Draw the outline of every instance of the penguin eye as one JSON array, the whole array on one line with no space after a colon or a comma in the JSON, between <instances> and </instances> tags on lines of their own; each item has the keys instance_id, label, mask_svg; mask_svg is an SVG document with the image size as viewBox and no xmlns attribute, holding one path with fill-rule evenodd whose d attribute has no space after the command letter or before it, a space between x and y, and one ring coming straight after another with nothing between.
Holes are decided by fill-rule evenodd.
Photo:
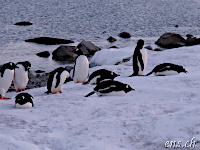
<instances>
[{"instance_id":1,"label":"penguin eye","mask_svg":"<svg viewBox=\"0 0 200 150\"><path fill-rule=\"evenodd\" d=\"M114 75L113 71L111 74L112 75Z\"/></svg>"},{"instance_id":2,"label":"penguin eye","mask_svg":"<svg viewBox=\"0 0 200 150\"><path fill-rule=\"evenodd\" d=\"M10 66L12 66L12 62L10 62Z\"/></svg>"},{"instance_id":3,"label":"penguin eye","mask_svg":"<svg viewBox=\"0 0 200 150\"><path fill-rule=\"evenodd\" d=\"M22 96L22 100L23 99L26 97Z\"/></svg>"},{"instance_id":4,"label":"penguin eye","mask_svg":"<svg viewBox=\"0 0 200 150\"><path fill-rule=\"evenodd\" d=\"M126 85L126 88L129 88L129 85Z\"/></svg>"}]
</instances>

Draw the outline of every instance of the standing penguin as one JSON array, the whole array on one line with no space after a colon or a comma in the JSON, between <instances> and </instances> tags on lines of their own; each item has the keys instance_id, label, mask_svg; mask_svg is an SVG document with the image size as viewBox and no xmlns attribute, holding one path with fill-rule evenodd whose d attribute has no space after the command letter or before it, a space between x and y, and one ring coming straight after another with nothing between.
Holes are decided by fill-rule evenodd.
<instances>
[{"instance_id":1,"label":"standing penguin","mask_svg":"<svg viewBox=\"0 0 200 150\"><path fill-rule=\"evenodd\" d=\"M146 75L147 76L151 75L152 73L156 76L161 76L174 75L179 74L181 72L187 73L187 72L183 66L178 65L170 63L162 63L164 64L160 64L155 67L151 72Z\"/></svg>"},{"instance_id":2,"label":"standing penguin","mask_svg":"<svg viewBox=\"0 0 200 150\"><path fill-rule=\"evenodd\" d=\"M99 96L124 96L130 91L134 91L134 89L133 89L127 84L121 83L121 82L108 79L105 79L105 80L98 82L96 87L95 87L93 91L86 95L85 97L88 97L94 94L95 93Z\"/></svg>"},{"instance_id":3,"label":"standing penguin","mask_svg":"<svg viewBox=\"0 0 200 150\"><path fill-rule=\"evenodd\" d=\"M24 91L27 85L29 80L28 76L28 72L31 66L31 63L29 61L25 61L23 62L19 62L16 64L18 68L15 69L14 82L14 86L17 92Z\"/></svg>"},{"instance_id":4,"label":"standing penguin","mask_svg":"<svg viewBox=\"0 0 200 150\"><path fill-rule=\"evenodd\" d=\"M69 72L65 69L67 68L60 67L51 72L49 78L47 82L47 92L45 93L50 94L48 93L56 94L58 92L62 93L62 86L64 83L67 77L68 79L69 77Z\"/></svg>"},{"instance_id":5,"label":"standing penguin","mask_svg":"<svg viewBox=\"0 0 200 150\"><path fill-rule=\"evenodd\" d=\"M114 72L104 69L101 69L94 71L89 77L88 81L83 84L89 84L87 83L92 84L96 84L97 83L97 79L113 79L118 76L120 76Z\"/></svg>"},{"instance_id":6,"label":"standing penguin","mask_svg":"<svg viewBox=\"0 0 200 150\"><path fill-rule=\"evenodd\" d=\"M14 76L14 69L18 67L14 64L15 63L10 62L5 64L1 67L0 72L0 99L9 99L5 97L5 94L8 90L12 83Z\"/></svg>"},{"instance_id":7,"label":"standing penguin","mask_svg":"<svg viewBox=\"0 0 200 150\"><path fill-rule=\"evenodd\" d=\"M77 59L76 59L73 71L73 79L75 83L84 83L86 81L89 74L89 63L88 58L84 55L80 55L80 57L79 55Z\"/></svg>"},{"instance_id":8,"label":"standing penguin","mask_svg":"<svg viewBox=\"0 0 200 150\"><path fill-rule=\"evenodd\" d=\"M134 52L133 56L132 60L133 58L133 74L129 77L134 76L143 76L143 74L146 68L147 62L147 51L143 48L144 44L144 42L141 38L139 41L138 39L137 45Z\"/></svg>"},{"instance_id":9,"label":"standing penguin","mask_svg":"<svg viewBox=\"0 0 200 150\"><path fill-rule=\"evenodd\" d=\"M16 108L24 109L27 108L34 107L33 100L33 98L30 94L26 93L22 93L18 94L15 98L15 104Z\"/></svg>"}]
</instances>

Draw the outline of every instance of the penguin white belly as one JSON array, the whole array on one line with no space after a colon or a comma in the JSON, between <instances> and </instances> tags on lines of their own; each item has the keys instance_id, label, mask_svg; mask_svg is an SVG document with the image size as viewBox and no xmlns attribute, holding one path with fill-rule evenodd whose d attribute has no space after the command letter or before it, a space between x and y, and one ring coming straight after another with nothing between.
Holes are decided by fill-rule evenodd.
<instances>
[{"instance_id":1,"label":"penguin white belly","mask_svg":"<svg viewBox=\"0 0 200 150\"><path fill-rule=\"evenodd\" d=\"M56 86L55 88L57 81L56 77L58 73L55 74L53 80L51 90L52 94L53 93L61 92L62 90L62 86L64 83L67 77L69 77L69 73L67 71L63 71L60 76L60 82L57 88Z\"/></svg>"},{"instance_id":2,"label":"penguin white belly","mask_svg":"<svg viewBox=\"0 0 200 150\"><path fill-rule=\"evenodd\" d=\"M142 72L141 66L139 61L138 60L139 71L139 75L143 75L144 72L146 68L147 64L147 52L144 48L140 50L141 54L142 54L142 58L144 66L144 68Z\"/></svg>"},{"instance_id":3,"label":"penguin white belly","mask_svg":"<svg viewBox=\"0 0 200 150\"><path fill-rule=\"evenodd\" d=\"M97 92L95 93L99 96L124 96L127 94L123 91L114 91L107 93L103 93Z\"/></svg>"},{"instance_id":4,"label":"penguin white belly","mask_svg":"<svg viewBox=\"0 0 200 150\"><path fill-rule=\"evenodd\" d=\"M89 71L89 62L86 56L82 55L81 55L77 58L76 63L76 64L74 68L74 75L73 79L75 83L84 83L87 79Z\"/></svg>"},{"instance_id":5,"label":"penguin white belly","mask_svg":"<svg viewBox=\"0 0 200 150\"><path fill-rule=\"evenodd\" d=\"M89 84L96 84L97 83L97 79L100 78L100 75L99 75L95 77L91 80L90 80Z\"/></svg>"},{"instance_id":6,"label":"penguin white belly","mask_svg":"<svg viewBox=\"0 0 200 150\"><path fill-rule=\"evenodd\" d=\"M18 65L19 68L16 68L15 71L14 82L14 86L16 90L20 90L25 89L29 80L28 76L28 72L23 69L25 68L21 65Z\"/></svg>"},{"instance_id":7,"label":"penguin white belly","mask_svg":"<svg viewBox=\"0 0 200 150\"><path fill-rule=\"evenodd\" d=\"M4 73L3 77L0 77L0 93L2 97L5 97L5 94L8 90L12 83L14 76L14 70L10 70L6 69L4 72Z\"/></svg>"},{"instance_id":8,"label":"penguin white belly","mask_svg":"<svg viewBox=\"0 0 200 150\"><path fill-rule=\"evenodd\" d=\"M177 71L171 70L166 70L168 71L156 72L153 74L156 76L164 76L173 75L177 75L179 73Z\"/></svg>"},{"instance_id":9,"label":"penguin white belly","mask_svg":"<svg viewBox=\"0 0 200 150\"><path fill-rule=\"evenodd\" d=\"M28 102L26 103L22 105L21 105L17 103L16 104L16 108L22 109L31 108L32 107L32 103Z\"/></svg>"}]
</instances>

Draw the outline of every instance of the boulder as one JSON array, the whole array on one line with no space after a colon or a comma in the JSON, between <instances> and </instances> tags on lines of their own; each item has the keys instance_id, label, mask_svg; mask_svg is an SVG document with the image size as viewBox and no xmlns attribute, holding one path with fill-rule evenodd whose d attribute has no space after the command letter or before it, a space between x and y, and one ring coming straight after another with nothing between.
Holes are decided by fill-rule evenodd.
<instances>
[{"instance_id":1,"label":"boulder","mask_svg":"<svg viewBox=\"0 0 200 150\"><path fill-rule=\"evenodd\" d=\"M44 51L44 52L37 53L36 55L40 57L48 58L50 55L50 53L48 51Z\"/></svg>"},{"instance_id":2,"label":"boulder","mask_svg":"<svg viewBox=\"0 0 200 150\"><path fill-rule=\"evenodd\" d=\"M33 23L24 21L22 22L18 22L13 25L16 25L24 26L33 25L31 24Z\"/></svg>"},{"instance_id":3,"label":"boulder","mask_svg":"<svg viewBox=\"0 0 200 150\"><path fill-rule=\"evenodd\" d=\"M117 39L111 36L106 40L109 41L111 43L117 41Z\"/></svg>"},{"instance_id":4,"label":"boulder","mask_svg":"<svg viewBox=\"0 0 200 150\"><path fill-rule=\"evenodd\" d=\"M78 55L72 52L69 51L73 51L77 49L76 48L75 46L66 46L62 45L57 48L57 49L52 52L52 59L58 61L70 61L74 62L76 58Z\"/></svg>"},{"instance_id":5,"label":"boulder","mask_svg":"<svg viewBox=\"0 0 200 150\"><path fill-rule=\"evenodd\" d=\"M39 38L28 39L24 41L27 42L31 42L39 44L53 45L60 44L64 44L75 43L73 41L69 40L56 38L46 37L37 37Z\"/></svg>"},{"instance_id":6,"label":"boulder","mask_svg":"<svg viewBox=\"0 0 200 150\"><path fill-rule=\"evenodd\" d=\"M174 33L166 33L164 34L154 43L163 48L169 48L167 49L174 48L180 47L185 45L186 41L183 37L178 34Z\"/></svg>"},{"instance_id":7,"label":"boulder","mask_svg":"<svg viewBox=\"0 0 200 150\"><path fill-rule=\"evenodd\" d=\"M132 36L127 32L123 32L119 34L119 37L124 38L130 38Z\"/></svg>"},{"instance_id":8,"label":"boulder","mask_svg":"<svg viewBox=\"0 0 200 150\"><path fill-rule=\"evenodd\" d=\"M80 54L93 55L94 55L95 52L100 50L102 50L91 42L89 41L83 41L77 45L78 50L74 53Z\"/></svg>"}]
</instances>

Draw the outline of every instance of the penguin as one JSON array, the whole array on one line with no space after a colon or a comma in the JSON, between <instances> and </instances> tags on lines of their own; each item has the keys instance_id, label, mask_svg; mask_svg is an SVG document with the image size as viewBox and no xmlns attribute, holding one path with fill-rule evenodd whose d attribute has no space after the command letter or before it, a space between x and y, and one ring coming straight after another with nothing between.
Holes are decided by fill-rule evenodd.
<instances>
[{"instance_id":1,"label":"penguin","mask_svg":"<svg viewBox=\"0 0 200 150\"><path fill-rule=\"evenodd\" d=\"M33 100L34 100L33 96L32 96L28 93L22 93L18 94L15 98L15 107L18 108L22 109L34 107Z\"/></svg>"},{"instance_id":2,"label":"penguin","mask_svg":"<svg viewBox=\"0 0 200 150\"><path fill-rule=\"evenodd\" d=\"M31 63L29 61L26 61L22 62L18 62L16 65L18 68L15 69L14 80L14 85L16 92L24 91L27 85L29 80L28 76L28 72L31 67Z\"/></svg>"},{"instance_id":3,"label":"penguin","mask_svg":"<svg viewBox=\"0 0 200 150\"><path fill-rule=\"evenodd\" d=\"M58 92L62 93L62 86L67 78L69 78L69 72L65 69L67 68L60 67L56 69L51 72L50 73L49 78L47 82L47 92L45 93L50 94L48 93L56 94Z\"/></svg>"},{"instance_id":4,"label":"penguin","mask_svg":"<svg viewBox=\"0 0 200 150\"><path fill-rule=\"evenodd\" d=\"M75 83L82 83L86 82L87 78L89 74L89 63L88 58L84 55L80 55L80 57L79 55L77 59L76 59L73 71L73 79Z\"/></svg>"},{"instance_id":5,"label":"penguin","mask_svg":"<svg viewBox=\"0 0 200 150\"><path fill-rule=\"evenodd\" d=\"M10 99L6 97L5 98L5 94L8 90L12 83L14 76L14 69L17 68L19 68L12 62L10 62L5 64L1 67L0 72L0 99Z\"/></svg>"},{"instance_id":6,"label":"penguin","mask_svg":"<svg viewBox=\"0 0 200 150\"><path fill-rule=\"evenodd\" d=\"M134 76L143 76L143 74L146 68L147 64L147 53L146 49L143 48L144 44L144 42L141 38L139 41L138 39L137 45L134 51L133 58L132 56L133 66L133 74L129 76L131 77Z\"/></svg>"},{"instance_id":7,"label":"penguin","mask_svg":"<svg viewBox=\"0 0 200 150\"><path fill-rule=\"evenodd\" d=\"M132 89L128 84L121 83L121 82L108 79L104 79L106 80L101 81L98 83L97 84L93 91L86 95L85 97L88 97L94 94L95 93L99 96L125 96L129 91L133 91L136 89Z\"/></svg>"},{"instance_id":8,"label":"penguin","mask_svg":"<svg viewBox=\"0 0 200 150\"><path fill-rule=\"evenodd\" d=\"M187 72L183 66L178 65L170 63L163 63L158 65L151 71L151 72L146 75L147 76L151 75L152 73L156 76L163 76L172 75L176 75L180 73L180 72L184 72L187 73Z\"/></svg>"},{"instance_id":9,"label":"penguin","mask_svg":"<svg viewBox=\"0 0 200 150\"><path fill-rule=\"evenodd\" d=\"M82 84L89 84L87 83L92 84L96 84L97 82L97 80L98 78L103 79L112 79L112 81L115 77L120 76L114 72L104 69L100 69L95 71L89 76L88 82L87 80L85 83Z\"/></svg>"}]
</instances>

